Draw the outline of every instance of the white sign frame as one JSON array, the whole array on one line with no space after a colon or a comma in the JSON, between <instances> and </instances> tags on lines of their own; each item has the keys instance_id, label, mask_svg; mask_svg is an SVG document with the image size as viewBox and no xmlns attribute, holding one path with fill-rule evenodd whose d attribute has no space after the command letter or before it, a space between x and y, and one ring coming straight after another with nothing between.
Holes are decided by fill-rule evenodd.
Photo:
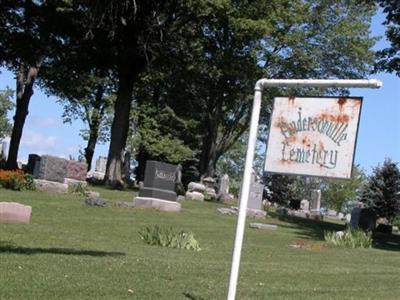
<instances>
[{"instance_id":1,"label":"white sign frame","mask_svg":"<svg viewBox=\"0 0 400 300\"><path fill-rule=\"evenodd\" d=\"M350 179L352 175L352 168L354 161L363 98L351 96L341 97L275 97L269 127L264 171L268 173L277 174L322 177L341 179Z\"/></svg>"},{"instance_id":2,"label":"white sign frame","mask_svg":"<svg viewBox=\"0 0 400 300\"><path fill-rule=\"evenodd\" d=\"M254 89L254 97L250 123L250 129L248 141L242 187L242 192L240 198L240 204L232 256L232 261L229 282L227 300L234 300L236 296L237 285L243 240L247 210L247 206L250 187L251 175L256 144L259 118L261 107L262 92L268 87L306 87L329 88L372 88L377 89L382 87L382 82L375 79L270 79L262 78L256 82Z\"/></svg>"}]
</instances>

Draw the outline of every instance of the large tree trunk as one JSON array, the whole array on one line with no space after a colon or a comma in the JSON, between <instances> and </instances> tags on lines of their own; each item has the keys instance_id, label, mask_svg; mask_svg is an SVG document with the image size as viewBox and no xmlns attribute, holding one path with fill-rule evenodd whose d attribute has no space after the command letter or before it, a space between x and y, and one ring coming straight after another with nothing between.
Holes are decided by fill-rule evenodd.
<instances>
[{"instance_id":1,"label":"large tree trunk","mask_svg":"<svg viewBox=\"0 0 400 300\"><path fill-rule=\"evenodd\" d=\"M218 123L219 109L220 108L216 108L210 113L208 117L207 128L207 133L203 136L201 153L199 165L199 169L201 178L208 177L213 177L215 174L217 154Z\"/></svg>"},{"instance_id":2,"label":"large tree trunk","mask_svg":"<svg viewBox=\"0 0 400 300\"><path fill-rule=\"evenodd\" d=\"M109 149L105 179L106 184L115 187L123 187L122 171L123 153L126 143L129 127L129 119L132 101L134 79L136 74L130 69L125 68L119 72L119 83L116 102L115 103L114 117L111 129L111 139Z\"/></svg>"},{"instance_id":3,"label":"large tree trunk","mask_svg":"<svg viewBox=\"0 0 400 300\"><path fill-rule=\"evenodd\" d=\"M84 150L85 152L85 157L87 164L87 171L91 170L92 161L96 146L97 142L99 129L100 125L104 112L105 105L103 97L104 93L104 89L103 86L99 85L96 92L96 96L91 116L89 123L89 129L90 131L87 146Z\"/></svg>"},{"instance_id":4,"label":"large tree trunk","mask_svg":"<svg viewBox=\"0 0 400 300\"><path fill-rule=\"evenodd\" d=\"M7 160L5 168L10 170L18 168L17 160L18 156L19 147L23 131L23 129L28 112L29 103L32 95L33 95L33 86L37 76L41 63L39 60L34 66L30 66L27 71L27 73L25 76L25 66L21 64L16 80L16 109L15 114L13 118L14 122L12 131L11 135L9 151Z\"/></svg>"},{"instance_id":5,"label":"large tree trunk","mask_svg":"<svg viewBox=\"0 0 400 300\"><path fill-rule=\"evenodd\" d=\"M139 150L136 157L136 162L137 160L138 165L135 171L136 179L135 177L136 182L142 181L144 180L145 170L146 161L149 159L148 154L143 148L139 148Z\"/></svg>"}]
</instances>

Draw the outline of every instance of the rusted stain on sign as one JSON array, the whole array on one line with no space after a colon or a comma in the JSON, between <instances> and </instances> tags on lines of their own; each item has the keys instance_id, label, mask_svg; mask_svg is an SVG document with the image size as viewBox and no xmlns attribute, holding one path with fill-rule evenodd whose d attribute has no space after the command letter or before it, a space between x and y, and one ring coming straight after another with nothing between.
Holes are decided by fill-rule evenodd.
<instances>
[{"instance_id":1,"label":"rusted stain on sign","mask_svg":"<svg viewBox=\"0 0 400 300\"><path fill-rule=\"evenodd\" d=\"M274 107L272 115L267 148L265 170L268 172L342 178L350 178L354 155L354 151L362 100L358 97L327 97L323 98L303 97L277 97L274 102Z\"/></svg>"}]
</instances>

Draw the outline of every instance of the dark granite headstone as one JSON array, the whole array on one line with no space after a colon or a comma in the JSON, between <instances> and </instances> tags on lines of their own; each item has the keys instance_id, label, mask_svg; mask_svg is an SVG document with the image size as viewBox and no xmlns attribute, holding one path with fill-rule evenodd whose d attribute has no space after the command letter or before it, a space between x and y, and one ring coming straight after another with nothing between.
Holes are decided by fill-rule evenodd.
<instances>
[{"instance_id":1,"label":"dark granite headstone","mask_svg":"<svg viewBox=\"0 0 400 300\"><path fill-rule=\"evenodd\" d=\"M172 201L176 201L177 195L175 191L175 182L176 170L177 166L171 164L155 161L148 160L146 163L145 175L143 187L139 191L139 197L146 197L155 198Z\"/></svg>"},{"instance_id":2,"label":"dark granite headstone","mask_svg":"<svg viewBox=\"0 0 400 300\"><path fill-rule=\"evenodd\" d=\"M350 224L352 228L357 229L357 228L361 229L365 231L371 231L375 230L376 222L376 216L374 212L370 209L357 207L352 210Z\"/></svg>"},{"instance_id":3,"label":"dark granite headstone","mask_svg":"<svg viewBox=\"0 0 400 300\"><path fill-rule=\"evenodd\" d=\"M29 154L28 158L28 162L26 168L26 172L30 174L34 174L34 171L36 163L40 163L39 162L41 158L39 155L35 154Z\"/></svg>"},{"instance_id":4,"label":"dark granite headstone","mask_svg":"<svg viewBox=\"0 0 400 300\"><path fill-rule=\"evenodd\" d=\"M54 181L63 183L67 175L67 160L62 158L55 157L46 155L43 155L38 163L35 164L34 173L34 178L41 179L50 181Z\"/></svg>"},{"instance_id":5,"label":"dark granite headstone","mask_svg":"<svg viewBox=\"0 0 400 300\"><path fill-rule=\"evenodd\" d=\"M377 218L375 214L371 209L363 208L361 211L360 217L359 220L358 227L366 231L374 231L376 227L376 222Z\"/></svg>"}]
</instances>

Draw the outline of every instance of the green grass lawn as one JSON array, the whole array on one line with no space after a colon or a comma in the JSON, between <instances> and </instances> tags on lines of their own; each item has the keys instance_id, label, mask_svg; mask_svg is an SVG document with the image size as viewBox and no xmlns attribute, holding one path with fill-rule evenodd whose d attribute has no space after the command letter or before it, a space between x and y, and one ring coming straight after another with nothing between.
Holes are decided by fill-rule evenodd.
<instances>
[{"instance_id":1,"label":"green grass lawn","mask_svg":"<svg viewBox=\"0 0 400 300\"><path fill-rule=\"evenodd\" d=\"M215 209L222 204L211 203L183 202L181 213L168 213L149 210L116 207L111 204L106 207L89 207L83 204L83 198L76 195L62 195L34 192L16 192L0 189L0 201L14 201L33 206L30 225L0 223L0 299L226 299L236 218L237 217L218 215ZM341 230L343 225L305 220L281 220L269 217L264 222L278 225L278 231L266 231L246 228L239 281L237 299L400 299L400 249L342 249L325 247L323 240L323 229ZM193 231L202 248L199 252L150 246L140 239L138 230L155 224ZM117 192L96 187L105 198L124 201L133 199L133 192ZM291 244L299 244L301 248L293 248Z\"/></svg>"}]
</instances>

